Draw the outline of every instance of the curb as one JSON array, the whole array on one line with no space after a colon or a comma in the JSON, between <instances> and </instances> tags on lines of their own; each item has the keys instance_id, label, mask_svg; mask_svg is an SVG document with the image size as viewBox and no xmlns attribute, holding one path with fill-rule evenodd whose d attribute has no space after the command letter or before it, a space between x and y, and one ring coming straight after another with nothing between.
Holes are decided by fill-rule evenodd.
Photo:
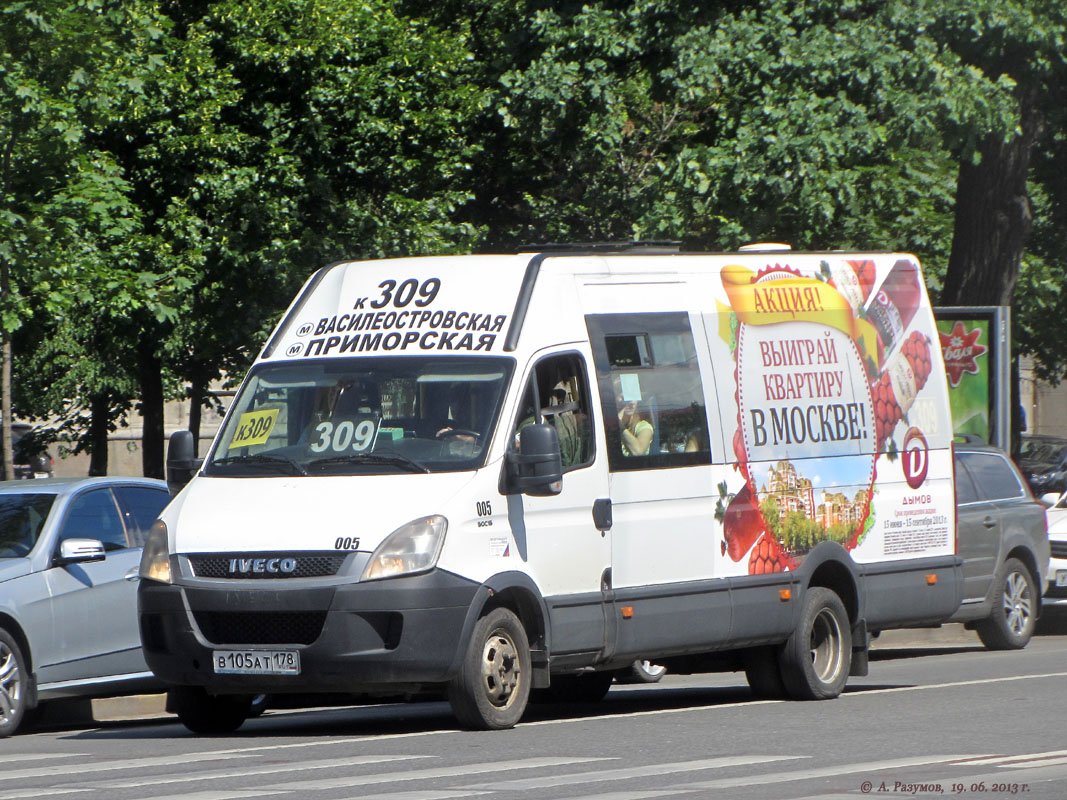
<instances>
[{"instance_id":1,"label":"curb","mask_svg":"<svg viewBox=\"0 0 1067 800\"><path fill-rule=\"evenodd\" d=\"M92 717L95 722L104 722L147 719L177 719L165 711L166 693L160 694L136 695L121 697L96 699L92 700Z\"/></svg>"}]
</instances>

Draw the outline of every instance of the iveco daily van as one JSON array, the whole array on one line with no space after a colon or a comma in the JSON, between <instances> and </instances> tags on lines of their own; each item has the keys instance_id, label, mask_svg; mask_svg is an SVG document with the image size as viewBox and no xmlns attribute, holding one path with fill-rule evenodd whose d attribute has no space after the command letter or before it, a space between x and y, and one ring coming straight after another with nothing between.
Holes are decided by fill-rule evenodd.
<instances>
[{"instance_id":1,"label":"iveco daily van","mask_svg":"<svg viewBox=\"0 0 1067 800\"><path fill-rule=\"evenodd\" d=\"M850 674L866 674L869 631L941 622L961 601L947 388L934 321L917 261L907 254L767 251L698 255L633 250L410 258L334 264L315 273L291 305L245 379L205 460L194 462L189 434L172 437L168 463L175 496L148 538L141 567L139 614L145 660L170 685L179 719L194 732L227 731L243 723L251 696L263 693L444 691L461 723L474 728L507 728L519 722L532 690L591 700L604 696L614 672L643 657L681 673L743 669L756 692L813 699L837 697Z\"/></svg>"}]
</instances>

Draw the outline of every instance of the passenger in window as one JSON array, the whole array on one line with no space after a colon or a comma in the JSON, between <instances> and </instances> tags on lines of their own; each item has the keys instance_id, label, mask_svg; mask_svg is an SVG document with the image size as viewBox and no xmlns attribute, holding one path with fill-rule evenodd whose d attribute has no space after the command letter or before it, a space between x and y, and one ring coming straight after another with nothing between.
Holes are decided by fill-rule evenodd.
<instances>
[{"instance_id":1,"label":"passenger in window","mask_svg":"<svg viewBox=\"0 0 1067 800\"><path fill-rule=\"evenodd\" d=\"M684 449L685 452L700 452L708 449L707 438L704 431L698 428L689 433Z\"/></svg>"},{"instance_id":2,"label":"passenger in window","mask_svg":"<svg viewBox=\"0 0 1067 800\"><path fill-rule=\"evenodd\" d=\"M588 416L582 413L573 395L573 379L564 379L557 382L552 389L545 412L545 419L556 428L560 444L562 466L565 468L583 463L587 460L586 446L591 437Z\"/></svg>"},{"instance_id":3,"label":"passenger in window","mask_svg":"<svg viewBox=\"0 0 1067 800\"><path fill-rule=\"evenodd\" d=\"M545 421L556 429L560 445L561 457L561 464L564 469L584 463L589 460L589 453L592 437L588 415L583 412L580 404L575 398L577 377L561 377L556 381L541 407L541 414ZM527 402L528 413L523 416L515 431L515 446L518 446L520 430L535 421L534 412ZM533 394L531 386L527 394Z\"/></svg>"},{"instance_id":4,"label":"passenger in window","mask_svg":"<svg viewBox=\"0 0 1067 800\"><path fill-rule=\"evenodd\" d=\"M629 456L639 456L648 454L654 434L654 427L636 400L625 401L621 385L616 385L616 404L620 408L618 415L620 426L621 447L624 455Z\"/></svg>"}]
</instances>

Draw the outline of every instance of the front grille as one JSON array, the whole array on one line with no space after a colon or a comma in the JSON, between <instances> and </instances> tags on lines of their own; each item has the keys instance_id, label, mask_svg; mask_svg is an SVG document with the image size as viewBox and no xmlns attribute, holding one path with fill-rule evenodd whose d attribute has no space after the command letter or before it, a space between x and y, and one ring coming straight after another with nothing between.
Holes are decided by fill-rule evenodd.
<instances>
[{"instance_id":1,"label":"front grille","mask_svg":"<svg viewBox=\"0 0 1067 800\"><path fill-rule=\"evenodd\" d=\"M1051 551L1051 557L1056 558L1067 559L1067 541L1050 541Z\"/></svg>"},{"instance_id":2,"label":"front grille","mask_svg":"<svg viewBox=\"0 0 1067 800\"><path fill-rule=\"evenodd\" d=\"M203 578L245 580L256 579L280 579L324 577L336 575L347 557L348 553L290 552L288 553L226 553L192 554L188 556L194 576ZM269 571L257 572L253 570L230 572L231 561L281 560L292 559L296 561L296 568L293 572Z\"/></svg>"},{"instance_id":3,"label":"front grille","mask_svg":"<svg viewBox=\"0 0 1067 800\"><path fill-rule=\"evenodd\" d=\"M317 639L321 632L327 616L326 611L289 612L230 612L198 611L193 613L198 627L206 639L217 645L271 645L294 644L310 645Z\"/></svg>"}]
</instances>

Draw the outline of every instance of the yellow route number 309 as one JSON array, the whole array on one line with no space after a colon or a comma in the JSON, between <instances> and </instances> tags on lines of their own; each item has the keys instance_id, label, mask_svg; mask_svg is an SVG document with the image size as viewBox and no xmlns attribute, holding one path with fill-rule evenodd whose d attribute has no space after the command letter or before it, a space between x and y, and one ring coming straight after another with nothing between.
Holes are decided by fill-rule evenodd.
<instances>
[{"instance_id":1,"label":"yellow route number 309","mask_svg":"<svg viewBox=\"0 0 1067 800\"><path fill-rule=\"evenodd\" d=\"M273 429L279 413L279 409L275 408L247 412L243 413L237 422L237 429L229 445L229 449L262 444L267 441Z\"/></svg>"}]
</instances>

